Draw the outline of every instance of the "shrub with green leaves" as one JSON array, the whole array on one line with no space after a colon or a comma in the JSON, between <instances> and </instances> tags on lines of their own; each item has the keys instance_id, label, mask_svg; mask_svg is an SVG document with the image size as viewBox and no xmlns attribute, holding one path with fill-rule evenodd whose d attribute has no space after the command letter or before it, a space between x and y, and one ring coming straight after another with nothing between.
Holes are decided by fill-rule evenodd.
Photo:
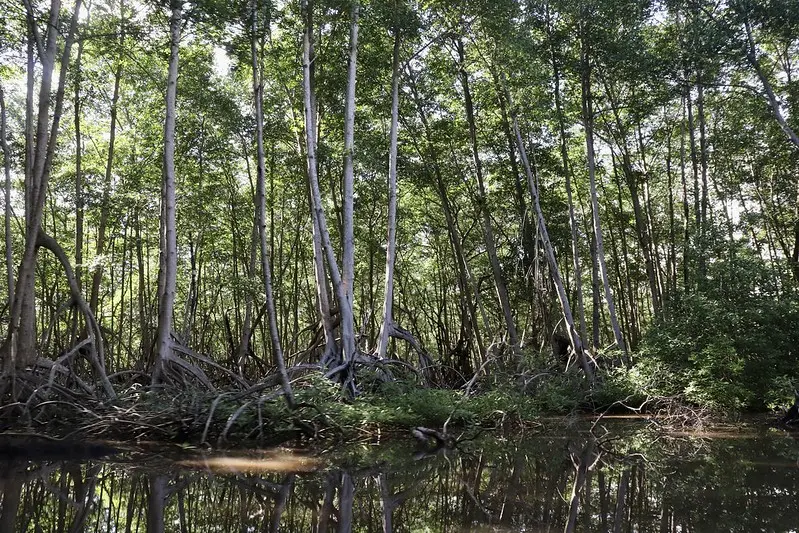
<instances>
[{"instance_id":1,"label":"shrub with green leaves","mask_svg":"<svg viewBox=\"0 0 799 533\"><path fill-rule=\"evenodd\" d=\"M651 327L640 350L636 367L653 386L651 392L662 394L683 394L688 401L717 410L761 410L785 403L793 387L799 355L799 299L788 291L772 284L773 278L759 259L739 251L737 255L709 266L707 279L700 290L683 296L667 308L663 319Z\"/></svg>"}]
</instances>

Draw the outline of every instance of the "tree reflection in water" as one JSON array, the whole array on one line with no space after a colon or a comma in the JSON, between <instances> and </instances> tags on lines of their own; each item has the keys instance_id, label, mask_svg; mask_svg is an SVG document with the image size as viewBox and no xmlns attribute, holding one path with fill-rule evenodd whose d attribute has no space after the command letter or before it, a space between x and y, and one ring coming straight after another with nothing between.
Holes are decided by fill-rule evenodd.
<instances>
[{"instance_id":1,"label":"tree reflection in water","mask_svg":"<svg viewBox=\"0 0 799 533\"><path fill-rule=\"evenodd\" d=\"M412 449L398 443L349 453L309 469L307 460L289 456L282 470L280 456L257 454L236 458L227 469L218 458L201 467L202 461L175 461L127 453L106 462L20 462L0 464L0 532L119 532L294 531L301 532L386 531L585 531L617 532L650 531L660 533L730 531L791 531L799 516L796 494L799 452L793 440L778 432L663 437L623 427L614 429L615 438L597 441L586 434L538 436L526 439L482 441L468 450L414 458Z\"/></svg>"}]
</instances>

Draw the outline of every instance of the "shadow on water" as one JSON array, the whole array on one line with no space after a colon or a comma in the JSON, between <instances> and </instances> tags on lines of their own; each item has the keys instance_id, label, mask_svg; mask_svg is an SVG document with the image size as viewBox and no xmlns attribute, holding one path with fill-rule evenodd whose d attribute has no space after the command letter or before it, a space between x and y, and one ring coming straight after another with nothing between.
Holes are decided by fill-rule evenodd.
<instances>
[{"instance_id":1,"label":"shadow on water","mask_svg":"<svg viewBox=\"0 0 799 533\"><path fill-rule=\"evenodd\" d=\"M113 452L105 445L80 446L72 444L67 458L39 454L33 459L23 458L23 445L17 444L15 458L5 454L0 462L0 532L138 532L275 531L320 532L332 531L551 532L635 532L794 531L798 521L799 444L778 431L740 430L673 435L652 433L639 421L610 421L599 439L582 427L551 427L535 436L487 439L473 443L468 449L424 455L403 441L377 446L354 446L320 456L283 450L204 455L197 452L161 447L152 452L129 448L116 455L98 459L99 452Z\"/></svg>"}]
</instances>

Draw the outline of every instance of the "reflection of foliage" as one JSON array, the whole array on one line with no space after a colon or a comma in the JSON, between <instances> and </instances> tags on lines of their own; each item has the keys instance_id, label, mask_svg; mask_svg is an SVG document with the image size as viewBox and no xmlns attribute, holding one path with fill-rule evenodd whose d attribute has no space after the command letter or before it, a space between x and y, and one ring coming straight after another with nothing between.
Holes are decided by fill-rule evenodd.
<instances>
[{"instance_id":1,"label":"reflection of foliage","mask_svg":"<svg viewBox=\"0 0 799 533\"><path fill-rule=\"evenodd\" d=\"M413 449L405 442L395 440L381 445L348 446L336 450L325 462L331 466L314 473L259 472L225 474L186 469L170 458L187 459L187 451L161 450L156 455L131 452L119 462L84 465L56 463L6 470L3 487L6 492L22 488L14 530L32 531L36 523L43 531L57 531L60 523L69 527L84 509L87 513L87 529L95 531L143 530L157 502L147 495L160 486L164 488L163 510L165 531L228 531L269 530L270 523L288 531L310 531L326 523L331 526L351 509L354 531L382 531L385 510L390 509L395 531L454 531L484 527L512 530L562 529L569 511L561 496L573 485L575 469L572 461L586 445L585 426L554 426L525 440L514 434L471 442L468 451L412 460ZM583 487L578 525L582 531L612 530L620 485L628 471L627 496L621 505L625 531L659 531L663 524L677 524L695 531L747 532L761 529L764 522L775 532L793 528L799 507L793 491L799 479L793 442L777 433L759 434L736 428L735 433L722 431L708 438L674 436L656 439L638 424L606 420L602 423L609 431L601 456ZM264 452L242 452L250 461L257 462ZM79 492L88 487L89 493L81 499ZM351 481L354 492L345 490ZM76 505L61 505L71 499Z\"/></svg>"}]
</instances>

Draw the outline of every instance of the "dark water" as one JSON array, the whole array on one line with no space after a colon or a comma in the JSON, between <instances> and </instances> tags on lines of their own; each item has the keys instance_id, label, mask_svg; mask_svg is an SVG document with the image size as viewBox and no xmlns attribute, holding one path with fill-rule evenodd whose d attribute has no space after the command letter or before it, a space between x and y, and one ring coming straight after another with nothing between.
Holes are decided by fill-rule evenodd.
<instances>
[{"instance_id":1,"label":"dark water","mask_svg":"<svg viewBox=\"0 0 799 533\"><path fill-rule=\"evenodd\" d=\"M210 454L150 446L157 452L131 449L104 459L64 461L42 454L36 462L19 458L0 462L1 507L0 531L63 532L125 532L374 531L489 532L502 531L711 532L796 531L799 527L799 443L784 433L749 425L690 433L653 433L643 421L609 421L591 435L585 423L549 424L540 430L470 442L461 450L426 454L407 441L376 445L358 444L312 454L284 450Z\"/></svg>"}]
</instances>

